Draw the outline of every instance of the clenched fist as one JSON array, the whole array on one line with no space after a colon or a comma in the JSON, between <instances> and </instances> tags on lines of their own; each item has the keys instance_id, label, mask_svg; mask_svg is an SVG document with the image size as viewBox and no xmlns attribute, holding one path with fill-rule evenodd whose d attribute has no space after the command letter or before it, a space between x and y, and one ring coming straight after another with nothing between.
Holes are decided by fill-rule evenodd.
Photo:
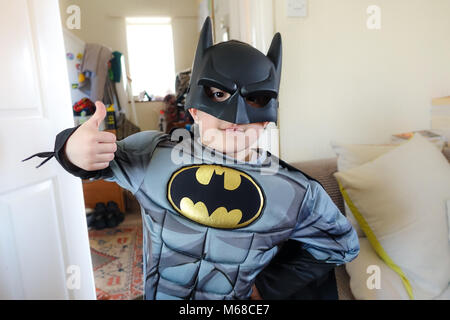
<instances>
[{"instance_id":1,"label":"clenched fist","mask_svg":"<svg viewBox=\"0 0 450 320\"><path fill-rule=\"evenodd\" d=\"M87 171L91 171L100 170L108 167L110 161L114 160L114 154L117 149L116 140L116 136L109 132L99 131L99 127L106 115L106 109L103 103L99 101L95 102L96 110L93 116L79 127L70 137L66 143L65 148L65 156L70 162L78 167Z\"/></svg>"}]
</instances>

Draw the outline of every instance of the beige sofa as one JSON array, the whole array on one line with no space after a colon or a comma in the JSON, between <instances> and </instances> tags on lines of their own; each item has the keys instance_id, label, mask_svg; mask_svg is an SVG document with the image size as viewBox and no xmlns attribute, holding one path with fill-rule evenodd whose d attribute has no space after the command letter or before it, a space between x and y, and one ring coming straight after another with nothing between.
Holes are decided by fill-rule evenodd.
<instances>
[{"instance_id":1,"label":"beige sofa","mask_svg":"<svg viewBox=\"0 0 450 320\"><path fill-rule=\"evenodd\" d=\"M312 177L318 180L323 186L331 198L344 215L345 214L344 201L341 194L336 180L332 174L337 171L337 158L326 158L328 159L323 159L294 163L290 163L295 167L301 170ZM350 289L349 281L350 279L345 269L345 266L340 266L335 269L336 279L338 288L339 300L352 300L354 297ZM450 147L445 147L443 153L450 163Z\"/></svg>"}]
</instances>

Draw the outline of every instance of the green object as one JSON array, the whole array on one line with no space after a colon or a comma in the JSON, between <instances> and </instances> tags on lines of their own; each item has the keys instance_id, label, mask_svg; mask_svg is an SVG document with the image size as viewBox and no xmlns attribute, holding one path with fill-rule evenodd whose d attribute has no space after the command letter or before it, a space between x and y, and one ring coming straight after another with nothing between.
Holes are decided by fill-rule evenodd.
<instances>
[{"instance_id":1,"label":"green object","mask_svg":"<svg viewBox=\"0 0 450 320\"><path fill-rule=\"evenodd\" d=\"M121 61L122 53L118 52L119 51L114 51L113 53L113 57L110 62L111 62L112 78L110 78L112 81L116 82L120 82L121 76Z\"/></svg>"},{"instance_id":2,"label":"green object","mask_svg":"<svg viewBox=\"0 0 450 320\"><path fill-rule=\"evenodd\" d=\"M114 77L113 72L111 67L109 70L108 68L108 76L111 81L114 81Z\"/></svg>"}]
</instances>

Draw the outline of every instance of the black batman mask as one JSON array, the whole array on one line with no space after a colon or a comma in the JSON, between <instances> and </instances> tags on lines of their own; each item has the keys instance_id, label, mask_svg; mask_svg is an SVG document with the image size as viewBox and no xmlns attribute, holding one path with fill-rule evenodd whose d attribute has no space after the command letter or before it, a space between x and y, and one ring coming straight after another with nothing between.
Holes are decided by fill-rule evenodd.
<instances>
[{"instance_id":1,"label":"black batman mask","mask_svg":"<svg viewBox=\"0 0 450 320\"><path fill-rule=\"evenodd\" d=\"M266 55L248 44L234 40L223 42L213 45L211 21L208 16L202 27L194 61L189 89L186 99L185 109L194 108L205 112L226 121L238 124L243 124L268 121L277 123L278 95L281 75L282 49L281 35L277 32L273 37L271 45ZM211 86L230 93L230 97L224 101L219 102L212 99L208 91Z\"/></svg>"}]
</instances>

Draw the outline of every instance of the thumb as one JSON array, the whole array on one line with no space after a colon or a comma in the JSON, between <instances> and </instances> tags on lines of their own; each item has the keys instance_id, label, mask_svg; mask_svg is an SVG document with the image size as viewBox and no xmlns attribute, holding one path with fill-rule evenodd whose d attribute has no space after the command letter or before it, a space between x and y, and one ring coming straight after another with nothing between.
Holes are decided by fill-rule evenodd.
<instances>
[{"instance_id":1,"label":"thumb","mask_svg":"<svg viewBox=\"0 0 450 320\"><path fill-rule=\"evenodd\" d=\"M96 108L95 112L89 120L89 123L93 125L98 129L101 123L104 119L105 118L107 113L105 105L100 101L97 101L95 104Z\"/></svg>"}]
</instances>

